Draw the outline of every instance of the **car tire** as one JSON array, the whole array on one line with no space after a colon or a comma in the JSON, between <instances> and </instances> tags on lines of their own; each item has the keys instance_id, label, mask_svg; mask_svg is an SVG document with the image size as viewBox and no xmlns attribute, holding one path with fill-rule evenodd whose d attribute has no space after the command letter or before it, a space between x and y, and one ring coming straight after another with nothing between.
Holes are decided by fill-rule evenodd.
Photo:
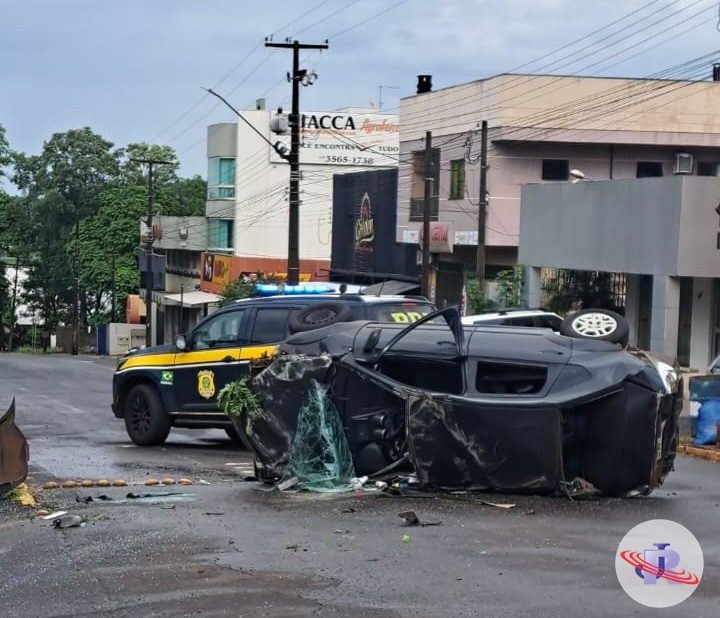
<instances>
[{"instance_id":1,"label":"car tire","mask_svg":"<svg viewBox=\"0 0 720 618\"><path fill-rule=\"evenodd\" d=\"M560 334L576 338L590 339L606 341L626 346L629 340L629 326L624 317L613 311L602 309L584 309L569 314L560 325Z\"/></svg>"},{"instance_id":2,"label":"car tire","mask_svg":"<svg viewBox=\"0 0 720 618\"><path fill-rule=\"evenodd\" d=\"M347 321L351 318L351 312L350 308L347 304L340 302L328 302L309 305L302 309L292 312L289 317L288 326L291 333L298 333L314 330L340 322Z\"/></svg>"},{"instance_id":3,"label":"car tire","mask_svg":"<svg viewBox=\"0 0 720 618\"><path fill-rule=\"evenodd\" d=\"M125 399L124 406L124 415L126 430L131 440L138 446L156 446L164 443L171 429L170 418L165 410L160 396L157 390L150 384L141 384L132 388Z\"/></svg>"}]
</instances>

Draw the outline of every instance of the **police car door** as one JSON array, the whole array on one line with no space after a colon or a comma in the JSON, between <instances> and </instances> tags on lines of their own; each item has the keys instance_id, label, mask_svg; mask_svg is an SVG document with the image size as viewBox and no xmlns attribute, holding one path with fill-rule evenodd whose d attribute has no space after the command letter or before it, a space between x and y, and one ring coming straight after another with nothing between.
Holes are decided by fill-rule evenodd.
<instances>
[{"instance_id":1,"label":"police car door","mask_svg":"<svg viewBox=\"0 0 720 618\"><path fill-rule=\"evenodd\" d=\"M238 309L233 311L212 315L196 327L191 336L188 350L177 353L175 357L175 367L174 386L177 408L184 413L200 412L218 412L217 394L227 383L249 373L249 362L242 359L242 349L246 342L246 322L249 311L245 309Z\"/></svg>"}]
</instances>

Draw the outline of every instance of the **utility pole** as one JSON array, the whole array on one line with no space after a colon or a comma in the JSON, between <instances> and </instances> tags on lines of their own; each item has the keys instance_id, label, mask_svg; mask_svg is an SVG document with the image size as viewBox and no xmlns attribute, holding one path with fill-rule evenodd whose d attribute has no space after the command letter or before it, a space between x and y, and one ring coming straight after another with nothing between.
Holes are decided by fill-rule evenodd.
<instances>
[{"instance_id":1,"label":"utility pole","mask_svg":"<svg viewBox=\"0 0 720 618\"><path fill-rule=\"evenodd\" d=\"M478 239L476 261L476 277L480 291L484 296L485 290L486 248L486 225L488 201L487 182L487 161L488 139L488 126L487 121L483 120L481 130L480 178L479 212L478 231Z\"/></svg>"},{"instance_id":2,"label":"utility pole","mask_svg":"<svg viewBox=\"0 0 720 618\"><path fill-rule=\"evenodd\" d=\"M71 355L78 355L79 351L79 338L80 310L79 306L80 302L79 269L79 220L75 222L74 231L73 271L73 325L71 349Z\"/></svg>"},{"instance_id":3,"label":"utility pole","mask_svg":"<svg viewBox=\"0 0 720 618\"><path fill-rule=\"evenodd\" d=\"M16 256L15 263L15 268L11 306L11 320L9 338L8 347L8 351L13 352L13 340L15 329L15 319L18 284L18 280L20 261L19 256Z\"/></svg>"},{"instance_id":4,"label":"utility pole","mask_svg":"<svg viewBox=\"0 0 720 618\"><path fill-rule=\"evenodd\" d=\"M111 304L111 322L115 322L116 318L116 273L115 273L116 255L114 249L111 255L111 293L112 297Z\"/></svg>"},{"instance_id":5,"label":"utility pole","mask_svg":"<svg viewBox=\"0 0 720 618\"><path fill-rule=\"evenodd\" d=\"M427 130L425 140L425 155L424 172L425 176L423 217L422 258L422 295L431 300L431 276L430 253L430 225L433 183L432 156L432 133Z\"/></svg>"},{"instance_id":6,"label":"utility pole","mask_svg":"<svg viewBox=\"0 0 720 618\"><path fill-rule=\"evenodd\" d=\"M302 44L296 40L286 39L285 43L274 43L267 39L265 43L266 47L293 49L293 67L292 74L288 73L288 80L292 82L292 109L290 118L291 132L291 151L289 155L290 173L289 206L288 251L287 285L297 285L299 281L299 217L300 195L299 187L300 175L300 123L299 90L300 84L309 85L313 83L315 75L299 68L299 51L303 49L320 50L329 48L327 43L318 45Z\"/></svg>"},{"instance_id":7,"label":"utility pole","mask_svg":"<svg viewBox=\"0 0 720 618\"><path fill-rule=\"evenodd\" d=\"M168 164L172 164L172 161L167 161L151 159L132 159L134 162L148 165L148 210L146 223L148 232L145 240L146 262L146 278L145 282L146 292L146 347L152 347L152 311L153 285L153 273L152 252L154 237L153 221L154 211L154 198L153 169L154 165Z\"/></svg>"}]
</instances>

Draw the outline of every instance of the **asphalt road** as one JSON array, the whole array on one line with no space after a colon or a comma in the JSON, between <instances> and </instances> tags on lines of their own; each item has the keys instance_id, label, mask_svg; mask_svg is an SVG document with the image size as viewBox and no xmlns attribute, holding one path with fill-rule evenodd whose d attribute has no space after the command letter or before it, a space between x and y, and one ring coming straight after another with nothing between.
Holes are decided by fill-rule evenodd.
<instances>
[{"instance_id":1,"label":"asphalt road","mask_svg":"<svg viewBox=\"0 0 720 618\"><path fill-rule=\"evenodd\" d=\"M143 616L235 616L302 617L306 616L458 618L468 616L646 616L681 612L698 618L716 616L720 585L720 466L682 457L665 486L647 498L571 502L566 499L512 496L481 496L488 500L516 505L506 510L467 500L400 498L377 494L310 495L260 491L254 483L242 482L250 457L234 448L221 431L173 430L165 447L149 449L131 448L122 424L109 411L112 365L86 357L0 355L0 408L17 399L17 423L31 441L31 486L49 479L122 478L133 484L127 488L62 489L38 492L39 501L49 509L62 508L83 517L84 526L59 530L19 508L0 502L0 617ZM702 582L691 598L672 610L649 610L625 596L616 579L614 561L619 541L633 526L650 519L671 519L689 528L699 540L706 560ZM195 484L151 489L142 484L146 478L191 477ZM406 527L396 513L412 508L425 521L441 521L438 526ZM151 494L149 498L127 498L128 493Z\"/></svg>"}]
</instances>

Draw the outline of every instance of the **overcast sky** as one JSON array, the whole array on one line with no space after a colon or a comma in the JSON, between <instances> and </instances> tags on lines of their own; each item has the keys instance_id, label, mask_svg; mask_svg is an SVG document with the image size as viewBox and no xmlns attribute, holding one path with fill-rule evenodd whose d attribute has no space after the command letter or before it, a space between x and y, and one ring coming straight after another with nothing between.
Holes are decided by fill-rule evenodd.
<instances>
[{"instance_id":1,"label":"overcast sky","mask_svg":"<svg viewBox=\"0 0 720 618\"><path fill-rule=\"evenodd\" d=\"M0 119L13 149L36 155L53 133L87 126L119 146L141 141L169 144L177 150L183 175L206 174L205 141L207 124L233 120L233 113L200 88L212 87L240 108L254 108L255 99L265 97L269 108L290 107L290 88L285 75L291 67L291 50L265 49L265 37L272 34L276 42L292 37L309 44L329 43L329 50L301 54L301 67L318 72L316 84L301 90L302 110L332 110L340 107L378 105L382 85L382 109L397 113L400 97L414 94L418 74L432 74L435 89L509 72L648 77L720 49L717 0L275 0L266 3L248 0L0 0ZM695 67L686 75L676 70L671 76L699 79L706 76ZM711 76L712 59L707 59L707 77Z\"/></svg>"}]
</instances>

